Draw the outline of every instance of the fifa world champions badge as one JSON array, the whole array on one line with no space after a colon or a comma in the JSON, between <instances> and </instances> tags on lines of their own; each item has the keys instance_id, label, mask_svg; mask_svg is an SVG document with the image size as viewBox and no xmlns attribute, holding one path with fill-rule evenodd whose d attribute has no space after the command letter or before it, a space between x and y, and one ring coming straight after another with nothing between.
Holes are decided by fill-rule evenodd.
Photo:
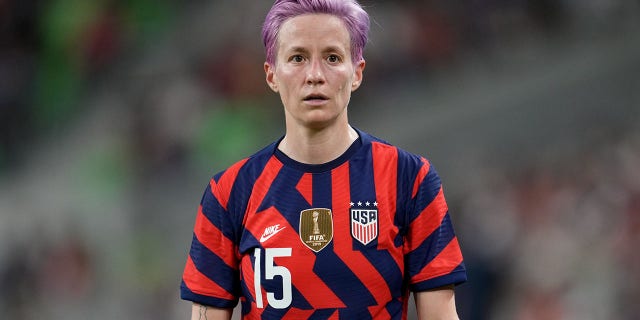
<instances>
[{"instance_id":1,"label":"fifa world champions badge","mask_svg":"<svg viewBox=\"0 0 640 320\"><path fill-rule=\"evenodd\" d=\"M307 247L316 252L318 252L326 247L333 240L333 219L331 210L324 208L314 208L301 211L299 229L299 234L302 241Z\"/></svg>"},{"instance_id":2,"label":"fifa world champions badge","mask_svg":"<svg viewBox=\"0 0 640 320\"><path fill-rule=\"evenodd\" d=\"M373 203L368 201L366 202L359 201L356 203L351 202L350 218L351 222L351 231L352 237L364 245L368 244L378 237L378 212L377 207L378 203L374 201Z\"/></svg>"}]
</instances>

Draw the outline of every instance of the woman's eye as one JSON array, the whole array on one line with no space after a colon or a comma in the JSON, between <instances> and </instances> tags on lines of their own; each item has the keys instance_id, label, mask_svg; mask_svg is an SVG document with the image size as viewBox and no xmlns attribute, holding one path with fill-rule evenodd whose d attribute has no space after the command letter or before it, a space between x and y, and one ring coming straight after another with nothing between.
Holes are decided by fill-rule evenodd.
<instances>
[{"instance_id":1,"label":"woman's eye","mask_svg":"<svg viewBox=\"0 0 640 320\"><path fill-rule=\"evenodd\" d=\"M300 55L295 55L293 56L292 56L290 60L294 62L297 62L298 63L303 61L305 59Z\"/></svg>"},{"instance_id":2,"label":"woman's eye","mask_svg":"<svg viewBox=\"0 0 640 320\"><path fill-rule=\"evenodd\" d=\"M340 57L336 55L330 55L329 57L328 55L327 61L329 61L331 63L335 63L340 62Z\"/></svg>"}]
</instances>

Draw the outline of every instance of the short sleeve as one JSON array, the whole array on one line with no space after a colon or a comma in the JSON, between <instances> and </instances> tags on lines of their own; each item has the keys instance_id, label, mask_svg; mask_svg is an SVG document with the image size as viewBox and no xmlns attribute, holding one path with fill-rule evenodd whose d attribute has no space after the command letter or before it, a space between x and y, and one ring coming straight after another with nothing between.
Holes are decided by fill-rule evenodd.
<instances>
[{"instance_id":1,"label":"short sleeve","mask_svg":"<svg viewBox=\"0 0 640 320\"><path fill-rule=\"evenodd\" d=\"M406 271L409 278L410 290L415 291L423 291L447 285L458 284L466 281L466 272L461 251L448 210L440 177L436 171L426 159L422 158L421 167L414 180L408 216L408 230L405 243Z\"/></svg>"},{"instance_id":2,"label":"short sleeve","mask_svg":"<svg viewBox=\"0 0 640 320\"><path fill-rule=\"evenodd\" d=\"M234 230L232 220L226 207L226 201L220 199L223 192L213 178L206 188L197 212L192 241L181 283L181 298L201 304L222 308L233 308L237 304L240 287L237 246L234 242Z\"/></svg>"}]
</instances>

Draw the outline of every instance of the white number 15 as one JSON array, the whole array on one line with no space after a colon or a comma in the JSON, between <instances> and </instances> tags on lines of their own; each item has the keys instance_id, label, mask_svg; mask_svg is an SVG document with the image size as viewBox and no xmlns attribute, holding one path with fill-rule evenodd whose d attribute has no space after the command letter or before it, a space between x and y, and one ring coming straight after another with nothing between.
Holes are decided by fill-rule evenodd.
<instances>
[{"instance_id":1,"label":"white number 15","mask_svg":"<svg viewBox=\"0 0 640 320\"><path fill-rule=\"evenodd\" d=\"M274 265L274 257L291 257L292 248L265 248L265 272L264 276L266 280L272 280L276 276L281 276L282 280L282 298L278 300L273 292L266 292L267 300L268 304L277 309L283 309L289 307L292 301L292 285L290 272L286 267ZM261 249L256 249L254 253L255 260L254 265L254 287L255 291L257 308L264 308L261 286L261 276L262 272L261 267Z\"/></svg>"}]
</instances>

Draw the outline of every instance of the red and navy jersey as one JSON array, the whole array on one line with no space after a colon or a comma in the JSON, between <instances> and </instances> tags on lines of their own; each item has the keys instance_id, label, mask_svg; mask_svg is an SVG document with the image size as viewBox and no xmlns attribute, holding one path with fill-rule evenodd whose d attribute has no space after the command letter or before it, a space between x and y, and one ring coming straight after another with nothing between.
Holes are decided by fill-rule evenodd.
<instances>
[{"instance_id":1,"label":"red and navy jersey","mask_svg":"<svg viewBox=\"0 0 640 320\"><path fill-rule=\"evenodd\" d=\"M359 130L360 137L343 155L331 162L319 165L302 164L291 159L278 150L276 142L252 156L237 163L212 178L204 193L197 215L192 243L181 283L181 298L202 304L223 308L232 308L241 300L243 319L406 319L409 293L464 282L466 273L459 245L453 229L439 176L427 159L409 153Z\"/></svg>"}]
</instances>

